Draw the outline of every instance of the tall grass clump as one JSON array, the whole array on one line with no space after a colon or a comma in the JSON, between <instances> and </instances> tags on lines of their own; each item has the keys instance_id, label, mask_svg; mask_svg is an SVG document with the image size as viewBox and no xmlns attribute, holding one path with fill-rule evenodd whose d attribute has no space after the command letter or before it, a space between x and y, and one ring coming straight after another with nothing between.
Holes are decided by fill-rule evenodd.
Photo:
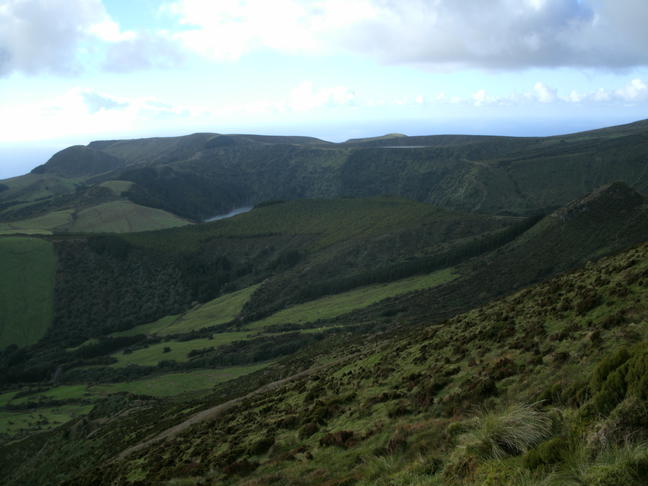
<instances>
[{"instance_id":1,"label":"tall grass clump","mask_svg":"<svg viewBox=\"0 0 648 486\"><path fill-rule=\"evenodd\" d=\"M635 444L628 442L619 446L614 445L600 452L596 457L592 457L585 449L577 450L567 463L567 473L563 475L563 484L585 484L589 486L642 486L648 483L648 443L641 443Z\"/></svg>"},{"instance_id":2,"label":"tall grass clump","mask_svg":"<svg viewBox=\"0 0 648 486\"><path fill-rule=\"evenodd\" d=\"M511 404L502 411L485 411L473 419L474 428L459 438L460 444L468 454L474 455L484 460L493 459L499 459L524 453L545 439L550 435L552 423L550 418L544 413L538 409L538 404Z\"/></svg>"}]
</instances>

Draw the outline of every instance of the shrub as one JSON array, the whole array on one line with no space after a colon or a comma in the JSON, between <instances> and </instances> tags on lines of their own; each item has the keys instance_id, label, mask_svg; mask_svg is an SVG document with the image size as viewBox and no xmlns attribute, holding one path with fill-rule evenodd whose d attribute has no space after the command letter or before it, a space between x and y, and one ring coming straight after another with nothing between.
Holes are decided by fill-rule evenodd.
<instances>
[{"instance_id":1,"label":"shrub","mask_svg":"<svg viewBox=\"0 0 648 486\"><path fill-rule=\"evenodd\" d=\"M343 448L348 448L355 444L355 436L353 431L342 430L337 432L329 433L320 439L320 446L335 446Z\"/></svg>"},{"instance_id":2,"label":"shrub","mask_svg":"<svg viewBox=\"0 0 648 486\"><path fill-rule=\"evenodd\" d=\"M251 455L257 455L262 454L266 452L274 445L275 441L274 437L270 436L267 436L258 440L251 445L248 449L248 453Z\"/></svg>"},{"instance_id":3,"label":"shrub","mask_svg":"<svg viewBox=\"0 0 648 486\"><path fill-rule=\"evenodd\" d=\"M633 347L632 351L633 357L628 363L628 368L626 378L629 390L629 392L640 398L645 400L648 399L648 344L644 342Z\"/></svg>"},{"instance_id":4,"label":"shrub","mask_svg":"<svg viewBox=\"0 0 648 486\"><path fill-rule=\"evenodd\" d=\"M319 429L319 427L316 423L310 422L311 423L307 423L299 429L299 437L300 439L304 439L309 437L316 433Z\"/></svg>"},{"instance_id":5,"label":"shrub","mask_svg":"<svg viewBox=\"0 0 648 486\"><path fill-rule=\"evenodd\" d=\"M610 374L612 372L627 361L630 357L630 353L625 349L621 349L606 356L597 366L593 373L590 383L590 387L593 393L600 391L602 385Z\"/></svg>"},{"instance_id":6,"label":"shrub","mask_svg":"<svg viewBox=\"0 0 648 486\"><path fill-rule=\"evenodd\" d=\"M551 430L551 421L547 415L537 409L536 404L514 404L499 412L487 412L482 414L474 419L474 429L460 437L460 441L469 453L473 454L483 459L499 459L509 456L518 455L527 451L547 437Z\"/></svg>"},{"instance_id":7,"label":"shrub","mask_svg":"<svg viewBox=\"0 0 648 486\"><path fill-rule=\"evenodd\" d=\"M648 399L648 345L644 342L636 345L630 351L623 349L604 359L595 370L590 383L590 387L595 394L592 401L593 409L602 414L606 414L613 410L628 394L644 399Z\"/></svg>"},{"instance_id":8,"label":"shrub","mask_svg":"<svg viewBox=\"0 0 648 486\"><path fill-rule=\"evenodd\" d=\"M648 478L648 448L645 443L637 446L627 446L611 449L599 459L600 463L591 468L586 475L584 484L591 486L642 486L646 484L646 478Z\"/></svg>"},{"instance_id":9,"label":"shrub","mask_svg":"<svg viewBox=\"0 0 648 486\"><path fill-rule=\"evenodd\" d=\"M549 466L563 462L568 451L569 447L567 440L562 437L557 437L541 443L536 447L527 452L523 459L523 463L525 467L532 470L542 467Z\"/></svg>"}]
</instances>

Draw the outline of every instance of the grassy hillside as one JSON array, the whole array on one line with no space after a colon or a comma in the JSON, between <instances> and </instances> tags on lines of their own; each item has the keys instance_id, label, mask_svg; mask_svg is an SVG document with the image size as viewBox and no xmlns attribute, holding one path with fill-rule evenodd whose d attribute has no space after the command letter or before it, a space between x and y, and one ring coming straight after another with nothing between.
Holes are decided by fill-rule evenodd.
<instances>
[{"instance_id":1,"label":"grassy hillside","mask_svg":"<svg viewBox=\"0 0 648 486\"><path fill-rule=\"evenodd\" d=\"M648 177L645 167L648 125L644 122L556 137L505 137L456 135L380 137L334 144L306 137L272 137L252 135L222 135L205 133L179 137L94 142L85 147L72 147L54 155L50 161L25 179L31 181L26 193L11 189L0 197L5 208L15 210L38 197L46 198L38 204L54 203L58 193L71 194L62 185L91 187L109 181L120 180L131 186L123 194L135 203L164 210L189 219L199 220L240 207L268 201L310 198L367 197L386 194L434 204L449 209L496 214L528 215L558 207L584 195L601 185L621 180L641 192L648 192ZM6 185L13 186L18 182L11 179ZM79 201L79 194L70 197Z\"/></svg>"},{"instance_id":2,"label":"grassy hillside","mask_svg":"<svg viewBox=\"0 0 648 486\"><path fill-rule=\"evenodd\" d=\"M7 188L0 192L0 208L4 210L8 205L27 204L45 198L74 192L78 180L51 175L28 174L21 176L2 180L2 185Z\"/></svg>"},{"instance_id":3,"label":"grassy hillside","mask_svg":"<svg viewBox=\"0 0 648 486\"><path fill-rule=\"evenodd\" d=\"M40 216L24 220L0 223L0 234L12 234L27 233L50 234L59 228L67 226L71 224L73 220L73 210L67 210L53 211Z\"/></svg>"},{"instance_id":4,"label":"grassy hillside","mask_svg":"<svg viewBox=\"0 0 648 486\"><path fill-rule=\"evenodd\" d=\"M62 363L64 382L129 380L155 373L161 362L167 371L254 363L281 357L345 328L359 332L386 330L403 323L436 322L601 255L623 249L648 237L648 216L643 197L622 184L610 186L535 224L518 218L481 216L446 211L423 204L390 198L326 201L297 201L267 205L229 220L157 232L107 236L54 238L58 259L54 325L49 328L45 344L27 356L0 356L4 382L8 384L45 380ZM455 279L426 282L426 275L452 266ZM122 360L123 350L131 350L134 367L112 366ZM216 333L247 331L228 341L220 342ZM93 337L93 346L74 349ZM240 288L249 290L225 297ZM174 356L164 356L167 347Z\"/></svg>"},{"instance_id":5,"label":"grassy hillside","mask_svg":"<svg viewBox=\"0 0 648 486\"><path fill-rule=\"evenodd\" d=\"M42 432L55 428L71 420L88 415L98 404L120 394L131 394L150 397L175 397L188 394L207 393L216 385L263 369L267 364L262 364L178 373L161 374L153 377L121 383L94 385L64 385L51 388L47 391L31 390L23 390L18 396L16 392L11 392L0 395L0 443L9 437L17 438Z\"/></svg>"},{"instance_id":6,"label":"grassy hillside","mask_svg":"<svg viewBox=\"0 0 648 486\"><path fill-rule=\"evenodd\" d=\"M434 287L452 280L458 276L453 273L453 269L444 269L427 275L418 276L383 284L361 287L351 291L324 297L304 303L295 305L284 310L279 311L263 319L248 324L243 328L247 329L256 330L278 325L311 323L321 320L327 320L368 306L384 299L419 290Z\"/></svg>"},{"instance_id":7,"label":"grassy hillside","mask_svg":"<svg viewBox=\"0 0 648 486\"><path fill-rule=\"evenodd\" d=\"M90 233L94 232L111 233L119 233L139 231L148 231L187 225L187 221L167 212L138 205L128 201L113 201L82 210L75 214L74 220L67 230L76 233Z\"/></svg>"},{"instance_id":8,"label":"grassy hillside","mask_svg":"<svg viewBox=\"0 0 648 486\"><path fill-rule=\"evenodd\" d=\"M539 484L643 485L647 474L645 361L648 336L648 248L647 244L455 317L440 325L424 325L391 335L324 346L318 350L320 368L216 409L219 394L191 405L161 404L120 417L111 414L110 427L100 425L107 415L94 415L79 434L79 421L47 435L48 460L31 460L32 449L43 447L43 437L4 447L1 455L8 484L49 482L52 472L69 484L205 484L324 484L393 485L490 484L504 485ZM75 450L77 461L61 463L60 457ZM169 429L167 441L145 441ZM227 385L245 387L245 379Z\"/></svg>"},{"instance_id":9,"label":"grassy hillside","mask_svg":"<svg viewBox=\"0 0 648 486\"><path fill-rule=\"evenodd\" d=\"M37 238L13 237L0 237L0 349L10 345L26 346L37 342L44 336L53 319L54 281L56 258L52 244Z\"/></svg>"},{"instance_id":10,"label":"grassy hillside","mask_svg":"<svg viewBox=\"0 0 648 486\"><path fill-rule=\"evenodd\" d=\"M257 286L252 286L247 288L224 295L204 304L198 306L181 315L173 316L166 316L159 320L151 323L140 325L126 331L113 333L114 336L131 336L139 334L148 334L161 336L185 333L229 322L236 318L251 295L256 290Z\"/></svg>"}]
</instances>

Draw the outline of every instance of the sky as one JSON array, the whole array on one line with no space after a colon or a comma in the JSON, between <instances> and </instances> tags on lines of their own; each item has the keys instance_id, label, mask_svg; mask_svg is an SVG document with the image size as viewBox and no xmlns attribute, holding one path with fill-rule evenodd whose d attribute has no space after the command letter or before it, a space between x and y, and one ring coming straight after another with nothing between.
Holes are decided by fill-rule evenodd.
<instances>
[{"instance_id":1,"label":"sky","mask_svg":"<svg viewBox=\"0 0 648 486\"><path fill-rule=\"evenodd\" d=\"M648 118L648 0L0 0L0 179L25 173L63 147L104 139L183 135L198 132L309 135L333 141L398 132L410 135L456 133L540 136L585 130Z\"/></svg>"}]
</instances>

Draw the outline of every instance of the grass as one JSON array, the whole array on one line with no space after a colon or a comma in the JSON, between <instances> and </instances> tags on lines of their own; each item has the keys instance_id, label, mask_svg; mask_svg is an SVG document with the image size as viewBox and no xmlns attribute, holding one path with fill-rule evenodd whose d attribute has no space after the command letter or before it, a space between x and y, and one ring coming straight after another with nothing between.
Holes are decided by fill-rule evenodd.
<instances>
[{"instance_id":1,"label":"grass","mask_svg":"<svg viewBox=\"0 0 648 486\"><path fill-rule=\"evenodd\" d=\"M21 411L12 411L0 410L0 435L5 434L12 436L21 433L26 433L39 432L51 429L69 421L73 418L85 415L93 408L93 405L84 405L73 404L54 407L47 407L41 408L27 412Z\"/></svg>"},{"instance_id":2,"label":"grass","mask_svg":"<svg viewBox=\"0 0 648 486\"><path fill-rule=\"evenodd\" d=\"M320 236L313 245L314 250L326 247L338 242L380 235L392 229L414 228L428 221L436 221L440 219L456 217L454 213L427 204L391 197L374 197L359 199L303 199L285 202L278 205L262 206L235 217L195 226L181 231L166 231L163 238L152 239L144 235L135 235L127 237L133 244L162 249L181 248L187 252L199 248L206 235L213 237L249 237L272 234Z\"/></svg>"},{"instance_id":3,"label":"grass","mask_svg":"<svg viewBox=\"0 0 648 486\"><path fill-rule=\"evenodd\" d=\"M204 304L194 308L182 315L166 316L154 322L137 326L129 330L116 333L112 336L130 336L140 334L158 335L162 336L188 332L228 322L236 318L252 294L259 287L257 285L224 295Z\"/></svg>"},{"instance_id":4,"label":"grass","mask_svg":"<svg viewBox=\"0 0 648 486\"><path fill-rule=\"evenodd\" d=\"M16 392L11 392L0 395L0 408L9 404L16 405L54 400L96 400L113 393L126 392L163 397L175 396L181 394L203 390L208 390L214 385L263 369L269 363L258 363L253 365L235 366L216 369L204 369L187 372L176 372L164 374L127 382L92 385L88 384L74 385L60 385L47 390L24 395L14 399Z\"/></svg>"},{"instance_id":5,"label":"grass","mask_svg":"<svg viewBox=\"0 0 648 486\"><path fill-rule=\"evenodd\" d=\"M48 234L60 227L70 224L73 221L72 210L68 209L69 210L54 211L41 216L24 220L13 222L0 223L0 233L6 234L15 233L23 233L27 232L31 233L38 232L42 234Z\"/></svg>"},{"instance_id":6,"label":"grass","mask_svg":"<svg viewBox=\"0 0 648 486\"><path fill-rule=\"evenodd\" d=\"M76 417L87 415L95 405L86 402L94 402L113 393L126 392L161 397L171 397L189 393L209 391L216 385L257 371L266 367L268 362L245 366L236 366L218 369L199 370L183 373L170 373L130 382L95 385L66 385L55 387L44 392L12 399L16 392L11 392L0 395L0 441L4 434L11 436L40 432L54 428ZM53 407L49 406L37 407L25 410L8 410L1 408L9 403L16 405L23 403L35 403L49 400L85 401L78 403L69 403Z\"/></svg>"},{"instance_id":7,"label":"grass","mask_svg":"<svg viewBox=\"0 0 648 486\"><path fill-rule=\"evenodd\" d=\"M39 200L53 195L69 193L75 190L76 184L80 180L64 178L48 174L27 174L25 175L3 180L2 184L8 186L9 189L0 193L0 198L5 200L16 199L22 201L30 201Z\"/></svg>"},{"instance_id":8,"label":"grass","mask_svg":"<svg viewBox=\"0 0 648 486\"><path fill-rule=\"evenodd\" d=\"M260 329L271 325L287 323L298 323L313 322L319 319L329 319L373 304L386 298L422 289L429 288L448 282L457 277L452 268L447 268L427 275L417 276L404 279L389 283L372 285L355 289L345 293L327 296L282 310L268 317L250 324L245 328L250 329Z\"/></svg>"},{"instance_id":9,"label":"grass","mask_svg":"<svg viewBox=\"0 0 648 486\"><path fill-rule=\"evenodd\" d=\"M150 335L156 335L162 332L176 321L181 316L177 315L170 315L146 324L139 325L130 329L113 333L110 336L114 337L133 336L141 334Z\"/></svg>"},{"instance_id":10,"label":"grass","mask_svg":"<svg viewBox=\"0 0 648 486\"><path fill-rule=\"evenodd\" d=\"M116 180L112 181L106 181L98 185L107 188L111 190L115 196L121 196L123 193L128 191L134 184L129 181L122 181Z\"/></svg>"},{"instance_id":11,"label":"grass","mask_svg":"<svg viewBox=\"0 0 648 486\"><path fill-rule=\"evenodd\" d=\"M210 389L215 385L262 369L269 364L266 363L243 366L236 366L219 369L201 370L184 373L171 373L132 382L98 385L90 388L91 393L114 393L123 391L160 397L165 397Z\"/></svg>"},{"instance_id":12,"label":"grass","mask_svg":"<svg viewBox=\"0 0 648 486\"><path fill-rule=\"evenodd\" d=\"M187 354L191 351L197 349L202 349L210 347L216 347L239 340L243 340L247 338L248 334L244 332L230 332L214 334L212 339L207 338L197 339L186 341L171 341L163 342L151 345L146 348L140 349L127 354L120 352L111 355L119 361L111 366L126 366L132 364L144 366L156 366L160 361L167 360L174 360L179 362L188 360ZM165 352L168 347L169 351Z\"/></svg>"},{"instance_id":13,"label":"grass","mask_svg":"<svg viewBox=\"0 0 648 486\"><path fill-rule=\"evenodd\" d=\"M122 232L145 231L182 226L189 224L187 221L168 212L135 204L129 201L113 201L82 210L77 213L75 221L69 227L70 232Z\"/></svg>"},{"instance_id":14,"label":"grass","mask_svg":"<svg viewBox=\"0 0 648 486\"><path fill-rule=\"evenodd\" d=\"M648 465L644 407L625 407L606 417L591 411L592 399L583 391L606 358L625 341L631 345L646 335L648 245L622 255L595 263L577 273L564 274L544 284L532 287L436 325L413 327L380 338L351 341L343 334L321 343L322 348L297 358L301 360L318 357L331 365L298 380L248 398L213 421L200 424L166 442L152 445L138 454L108 464L89 453L83 457L97 473L81 478L88 484L97 484L108 474L117 482L133 476L148 484L171 484L173 480L226 484L358 484L394 485L475 484L487 486L511 486L573 483L563 475L577 471L581 484L602 486L643 484ZM181 419L192 404L174 402L148 415L146 411L114 419L114 431L125 430L134 437L145 437ZM104 457L114 457L132 441L113 442L102 442L70 442L66 446L105 451ZM601 297L601 306L585 315L574 315L579 298L589 289ZM245 479L230 474L225 467L253 464L255 468ZM190 479L186 474L186 458L200 458L200 467ZM617 314L622 304L630 322L606 324L608 317ZM169 380L171 386L180 386L190 378L168 376L136 381ZM218 388L213 396L194 404L219 403L226 388ZM37 441L17 457L27 458L45 447ZM248 389L243 380L229 384L241 395ZM49 453L63 457L54 447L64 442L52 437ZM628 388L634 401L645 405L645 397ZM570 356L558 359L563 344L570 346ZM114 390L130 384L103 385ZM553 321L551 333L544 326L545 321ZM81 393L73 388L58 395ZM580 450L583 457L570 458ZM592 440L605 435L605 442Z\"/></svg>"},{"instance_id":15,"label":"grass","mask_svg":"<svg viewBox=\"0 0 648 486\"><path fill-rule=\"evenodd\" d=\"M35 343L44 336L53 319L54 280L56 264L56 258L52 243L36 238L15 237L0 238L0 311L0 345L0 349L12 344L23 346Z\"/></svg>"},{"instance_id":16,"label":"grass","mask_svg":"<svg viewBox=\"0 0 648 486\"><path fill-rule=\"evenodd\" d=\"M284 203L279 211L273 206L258 208L234 219L224 220L217 234L225 236L279 232L290 234L322 234L327 236L319 243L324 247L335 242L363 235L382 234L386 228L406 226L429 214L443 212L431 205L395 198L377 197L364 199L310 200L291 201Z\"/></svg>"},{"instance_id":17,"label":"grass","mask_svg":"<svg viewBox=\"0 0 648 486\"><path fill-rule=\"evenodd\" d=\"M479 415L474 419L473 430L460 437L460 441L468 451L484 459L502 459L510 455L517 455L527 451L547 437L551 431L551 421L547 415L539 410L538 405L512 404L502 411L486 412Z\"/></svg>"}]
</instances>

